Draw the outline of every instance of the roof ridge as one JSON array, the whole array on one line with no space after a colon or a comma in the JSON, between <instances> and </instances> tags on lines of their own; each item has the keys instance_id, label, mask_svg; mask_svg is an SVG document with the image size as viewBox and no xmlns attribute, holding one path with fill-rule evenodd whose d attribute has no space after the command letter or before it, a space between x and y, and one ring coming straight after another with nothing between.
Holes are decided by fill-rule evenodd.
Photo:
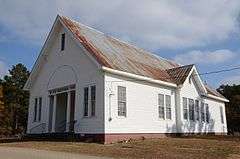
<instances>
[{"instance_id":1,"label":"roof ridge","mask_svg":"<svg viewBox=\"0 0 240 159\"><path fill-rule=\"evenodd\" d=\"M168 69L169 70L180 68L189 67L190 66L194 66L194 64L190 64L186 65L183 65L181 66Z\"/></svg>"},{"instance_id":2,"label":"roof ridge","mask_svg":"<svg viewBox=\"0 0 240 159\"><path fill-rule=\"evenodd\" d=\"M92 31L98 32L99 33L105 35L105 33L98 30L94 28L79 22L66 16L61 16L59 17L65 18L72 21L73 22L78 24L79 25L89 29Z\"/></svg>"},{"instance_id":3,"label":"roof ridge","mask_svg":"<svg viewBox=\"0 0 240 159\"><path fill-rule=\"evenodd\" d=\"M148 50L144 48L142 48L133 44L130 42L125 41L119 38L115 37L110 34L107 34L98 30L94 28L81 23L75 20L65 16L59 15L59 16L67 19L70 20L75 23L79 24L79 25L87 28L91 30L92 31L98 32L99 33L110 38L112 38L112 39L124 44L130 47L132 47L136 49L141 50L141 51L143 54L147 54L151 56L153 56L157 58L159 59L157 60L164 60L170 62L174 64L181 65L179 64L174 61L160 56L155 53Z\"/></svg>"}]
</instances>

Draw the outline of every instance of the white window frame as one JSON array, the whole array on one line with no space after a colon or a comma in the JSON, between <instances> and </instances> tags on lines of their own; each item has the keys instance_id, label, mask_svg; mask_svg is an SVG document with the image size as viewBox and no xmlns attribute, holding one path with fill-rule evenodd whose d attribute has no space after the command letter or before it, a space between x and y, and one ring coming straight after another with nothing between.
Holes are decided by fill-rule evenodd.
<instances>
[{"instance_id":1,"label":"white window frame","mask_svg":"<svg viewBox=\"0 0 240 159\"><path fill-rule=\"evenodd\" d=\"M189 120L191 121L195 121L195 117L194 104L194 100L189 98L188 101L188 107L189 111L188 112L189 116Z\"/></svg>"},{"instance_id":2,"label":"white window frame","mask_svg":"<svg viewBox=\"0 0 240 159\"><path fill-rule=\"evenodd\" d=\"M205 116L206 120L205 118L206 122L206 123L210 123L210 115L209 106L206 102L205 104L205 109L206 113Z\"/></svg>"},{"instance_id":3,"label":"white window frame","mask_svg":"<svg viewBox=\"0 0 240 159\"><path fill-rule=\"evenodd\" d=\"M205 109L205 103L203 102L201 102L200 113L201 111L201 122L204 123L206 122L206 118Z\"/></svg>"},{"instance_id":4,"label":"white window frame","mask_svg":"<svg viewBox=\"0 0 240 159\"><path fill-rule=\"evenodd\" d=\"M34 103L33 118L33 122L41 122L42 116L42 110L43 98L41 97L34 97Z\"/></svg>"},{"instance_id":5,"label":"white window frame","mask_svg":"<svg viewBox=\"0 0 240 159\"><path fill-rule=\"evenodd\" d=\"M83 116L85 117L89 117L89 87L87 86L83 88L83 109L84 107Z\"/></svg>"},{"instance_id":6,"label":"white window frame","mask_svg":"<svg viewBox=\"0 0 240 159\"><path fill-rule=\"evenodd\" d=\"M158 94L158 117L159 119L163 119L164 120L166 116L165 113L165 101L164 94ZM160 95L162 98L162 100L160 100ZM163 108L163 112L162 110Z\"/></svg>"},{"instance_id":7,"label":"white window frame","mask_svg":"<svg viewBox=\"0 0 240 159\"><path fill-rule=\"evenodd\" d=\"M96 84L90 84L83 87L83 117L95 117L96 115L96 104L97 90ZM95 87L95 99L92 99L92 87ZM95 112L93 115L92 105L93 106L92 104L94 103L95 104L94 108L95 108L94 112ZM85 90L86 89L88 90L87 95L87 96L85 96ZM87 98L87 100L85 100L85 97L88 97Z\"/></svg>"},{"instance_id":8,"label":"white window frame","mask_svg":"<svg viewBox=\"0 0 240 159\"><path fill-rule=\"evenodd\" d=\"M96 85L91 85L90 88L90 97L91 103L90 101L91 107L91 116L96 116L96 89L97 91ZM92 90L93 92L92 88L96 88L94 90L94 94L92 94Z\"/></svg>"},{"instance_id":9,"label":"white window frame","mask_svg":"<svg viewBox=\"0 0 240 159\"><path fill-rule=\"evenodd\" d=\"M171 120L172 118L172 108L171 95L165 95L165 104L166 108L165 109L166 113L165 117L167 120ZM169 104L167 98L169 97Z\"/></svg>"},{"instance_id":10,"label":"white window frame","mask_svg":"<svg viewBox=\"0 0 240 159\"><path fill-rule=\"evenodd\" d=\"M127 88L124 86L117 86L117 107L118 105L117 110L117 116L120 117L127 117ZM120 92L121 89L125 91L124 92ZM119 94L121 93L126 93L124 94ZM124 106L123 107L123 108L120 107ZM122 104L124 105L121 105Z\"/></svg>"},{"instance_id":11,"label":"white window frame","mask_svg":"<svg viewBox=\"0 0 240 159\"><path fill-rule=\"evenodd\" d=\"M189 119L188 108L188 98L184 97L182 97L182 102L183 114L183 118L184 120L188 120ZM185 115L186 113L186 117L185 119ZM186 102L187 103L184 102L185 100ZM185 104L186 104L186 105L185 106Z\"/></svg>"},{"instance_id":12,"label":"white window frame","mask_svg":"<svg viewBox=\"0 0 240 159\"><path fill-rule=\"evenodd\" d=\"M224 124L224 113L223 108L224 107L220 106L220 113L221 123Z\"/></svg>"},{"instance_id":13,"label":"white window frame","mask_svg":"<svg viewBox=\"0 0 240 159\"><path fill-rule=\"evenodd\" d=\"M195 107L195 121L200 121L201 117L200 119L200 101L199 100L195 100L195 105L194 103Z\"/></svg>"}]
</instances>

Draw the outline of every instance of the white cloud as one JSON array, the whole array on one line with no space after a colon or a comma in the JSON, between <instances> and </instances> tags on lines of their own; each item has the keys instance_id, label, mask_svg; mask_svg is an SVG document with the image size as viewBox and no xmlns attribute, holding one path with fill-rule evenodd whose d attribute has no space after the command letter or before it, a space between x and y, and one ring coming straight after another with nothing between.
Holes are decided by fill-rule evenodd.
<instances>
[{"instance_id":1,"label":"white cloud","mask_svg":"<svg viewBox=\"0 0 240 159\"><path fill-rule=\"evenodd\" d=\"M174 60L178 62L178 63L185 64L216 64L225 62L229 61L235 57L236 55L237 54L229 50L225 49L225 50L206 51L195 50L184 54L179 54L175 56Z\"/></svg>"},{"instance_id":2,"label":"white cloud","mask_svg":"<svg viewBox=\"0 0 240 159\"><path fill-rule=\"evenodd\" d=\"M90 25L96 28L124 39L129 39L135 43L148 49L169 48L176 49L197 46L203 46L208 44L221 42L229 38L230 34L237 32L237 18L239 14L240 4L240 0L203 0L199 1L159 0L131 0L127 1L121 0L104 0L100 1L96 0L87 1L61 0L43 0L39 1L25 0L24 1L14 0L9 1L5 0L0 0L0 23L15 33L17 37L30 41L43 44L38 40L41 40L45 37L50 28L57 13L69 16L79 21Z\"/></svg>"},{"instance_id":3,"label":"white cloud","mask_svg":"<svg viewBox=\"0 0 240 159\"><path fill-rule=\"evenodd\" d=\"M6 63L0 59L0 78L1 80L4 76L5 75L9 74L8 73L8 67Z\"/></svg>"},{"instance_id":4,"label":"white cloud","mask_svg":"<svg viewBox=\"0 0 240 159\"><path fill-rule=\"evenodd\" d=\"M240 85L240 74L238 75L234 75L226 78L220 83L223 84L234 85L232 84Z\"/></svg>"}]
</instances>

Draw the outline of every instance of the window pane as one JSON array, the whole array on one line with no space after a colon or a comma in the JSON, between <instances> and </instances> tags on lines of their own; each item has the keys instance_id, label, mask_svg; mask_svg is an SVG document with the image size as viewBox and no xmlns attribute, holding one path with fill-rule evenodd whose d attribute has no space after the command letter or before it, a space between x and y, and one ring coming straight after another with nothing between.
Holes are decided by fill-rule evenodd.
<instances>
[{"instance_id":1,"label":"window pane","mask_svg":"<svg viewBox=\"0 0 240 159\"><path fill-rule=\"evenodd\" d=\"M125 116L126 118L126 87L118 86L118 116Z\"/></svg>"},{"instance_id":2,"label":"window pane","mask_svg":"<svg viewBox=\"0 0 240 159\"><path fill-rule=\"evenodd\" d=\"M65 48L65 36L64 32L61 36L61 50L62 52Z\"/></svg>"},{"instance_id":3,"label":"window pane","mask_svg":"<svg viewBox=\"0 0 240 159\"><path fill-rule=\"evenodd\" d=\"M84 116L88 116L88 91L89 91L87 86L86 88L85 86L84 91Z\"/></svg>"},{"instance_id":4,"label":"window pane","mask_svg":"<svg viewBox=\"0 0 240 159\"><path fill-rule=\"evenodd\" d=\"M201 121L204 122L205 122L205 114L204 103L202 101L201 106Z\"/></svg>"},{"instance_id":5,"label":"window pane","mask_svg":"<svg viewBox=\"0 0 240 159\"><path fill-rule=\"evenodd\" d=\"M166 117L167 119L171 119L171 96L167 95L166 96Z\"/></svg>"},{"instance_id":6,"label":"window pane","mask_svg":"<svg viewBox=\"0 0 240 159\"><path fill-rule=\"evenodd\" d=\"M164 107L159 106L159 118L165 119L163 118L165 118L164 113Z\"/></svg>"},{"instance_id":7,"label":"window pane","mask_svg":"<svg viewBox=\"0 0 240 159\"><path fill-rule=\"evenodd\" d=\"M187 121L188 117L188 113L187 102L187 98L184 98L183 96L183 115L184 119L186 119Z\"/></svg>"},{"instance_id":8,"label":"window pane","mask_svg":"<svg viewBox=\"0 0 240 159\"><path fill-rule=\"evenodd\" d=\"M158 94L158 104L159 114L159 118L160 118L164 119L165 117L164 103L164 95L162 94Z\"/></svg>"},{"instance_id":9,"label":"window pane","mask_svg":"<svg viewBox=\"0 0 240 159\"><path fill-rule=\"evenodd\" d=\"M38 113L39 117L38 115L38 121L41 121L41 113L42 109L41 111L42 107L42 98L40 96L39 101L39 115Z\"/></svg>"},{"instance_id":10,"label":"window pane","mask_svg":"<svg viewBox=\"0 0 240 159\"><path fill-rule=\"evenodd\" d=\"M206 122L209 123L210 117L209 111L209 107L207 103L205 107L206 111Z\"/></svg>"},{"instance_id":11,"label":"window pane","mask_svg":"<svg viewBox=\"0 0 240 159\"><path fill-rule=\"evenodd\" d=\"M193 121L194 121L194 100L193 99L189 99L189 119Z\"/></svg>"},{"instance_id":12,"label":"window pane","mask_svg":"<svg viewBox=\"0 0 240 159\"><path fill-rule=\"evenodd\" d=\"M224 123L223 112L223 107L220 107L221 122L223 124Z\"/></svg>"},{"instance_id":13,"label":"window pane","mask_svg":"<svg viewBox=\"0 0 240 159\"><path fill-rule=\"evenodd\" d=\"M94 116L95 116L95 111L96 97L96 86L91 86L91 115Z\"/></svg>"},{"instance_id":14,"label":"window pane","mask_svg":"<svg viewBox=\"0 0 240 159\"><path fill-rule=\"evenodd\" d=\"M35 98L34 109L34 122L38 121L37 120L37 110L38 100L39 99Z\"/></svg>"},{"instance_id":15,"label":"window pane","mask_svg":"<svg viewBox=\"0 0 240 159\"><path fill-rule=\"evenodd\" d=\"M197 100L195 100L195 118L198 122L200 118L200 115L199 112L200 114L199 109L199 101Z\"/></svg>"},{"instance_id":16,"label":"window pane","mask_svg":"<svg viewBox=\"0 0 240 159\"><path fill-rule=\"evenodd\" d=\"M121 116L126 116L126 103L124 102L118 102L119 107L118 108L118 115Z\"/></svg>"}]
</instances>

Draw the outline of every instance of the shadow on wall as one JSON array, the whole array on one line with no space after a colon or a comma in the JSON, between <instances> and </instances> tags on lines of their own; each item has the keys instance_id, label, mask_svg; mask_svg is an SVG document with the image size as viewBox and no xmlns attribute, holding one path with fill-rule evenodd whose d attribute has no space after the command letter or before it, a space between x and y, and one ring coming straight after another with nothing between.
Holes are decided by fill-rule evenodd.
<instances>
[{"instance_id":1,"label":"shadow on wall","mask_svg":"<svg viewBox=\"0 0 240 159\"><path fill-rule=\"evenodd\" d=\"M201 134L214 133L215 131L214 127L215 125L215 120L210 117L209 122L210 123L198 121L187 121L181 122L181 125L177 128L176 124L174 124L170 126L167 123L166 128L166 133L178 133L191 134L195 133L197 134Z\"/></svg>"}]
</instances>

